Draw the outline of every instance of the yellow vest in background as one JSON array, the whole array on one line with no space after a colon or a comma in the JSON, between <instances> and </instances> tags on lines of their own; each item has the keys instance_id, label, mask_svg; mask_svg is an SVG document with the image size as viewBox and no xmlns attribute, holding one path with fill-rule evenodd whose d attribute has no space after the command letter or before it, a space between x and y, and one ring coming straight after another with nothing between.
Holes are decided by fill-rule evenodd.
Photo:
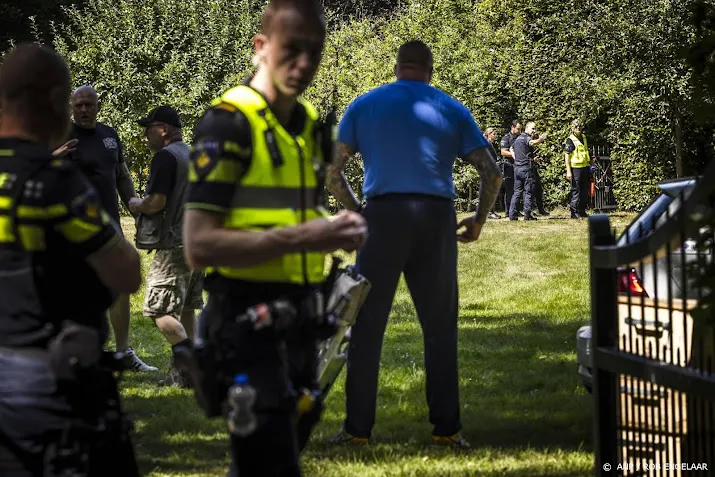
<instances>
[{"instance_id":1,"label":"yellow vest in background","mask_svg":"<svg viewBox=\"0 0 715 477\"><path fill-rule=\"evenodd\" d=\"M587 167L591 165L590 156L588 150L587 141L584 135L581 135L583 142L580 141L576 136L572 134L569 137L572 141L574 143L575 149L571 154L570 159L570 164L572 168L576 168Z\"/></svg>"}]
</instances>

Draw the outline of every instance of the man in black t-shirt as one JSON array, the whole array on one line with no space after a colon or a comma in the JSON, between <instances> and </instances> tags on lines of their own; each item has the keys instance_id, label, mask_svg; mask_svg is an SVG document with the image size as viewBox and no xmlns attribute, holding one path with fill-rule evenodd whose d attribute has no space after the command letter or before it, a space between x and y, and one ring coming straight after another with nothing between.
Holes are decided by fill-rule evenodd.
<instances>
[{"instance_id":1,"label":"man in black t-shirt","mask_svg":"<svg viewBox=\"0 0 715 477\"><path fill-rule=\"evenodd\" d=\"M118 193L127 208L130 200L136 196L132 178L123 156L121 141L114 129L97 121L99 105L97 92L90 86L85 85L76 89L72 95L71 102L73 117L72 138L78 140L76 147L68 156L77 163L97 192L102 206L116 223L121 225L118 203ZM124 352L126 368L138 371L157 371L156 367L150 366L143 362L129 345L130 311L130 296L121 294L109 311L109 317L114 331L116 350Z\"/></svg>"}]
</instances>

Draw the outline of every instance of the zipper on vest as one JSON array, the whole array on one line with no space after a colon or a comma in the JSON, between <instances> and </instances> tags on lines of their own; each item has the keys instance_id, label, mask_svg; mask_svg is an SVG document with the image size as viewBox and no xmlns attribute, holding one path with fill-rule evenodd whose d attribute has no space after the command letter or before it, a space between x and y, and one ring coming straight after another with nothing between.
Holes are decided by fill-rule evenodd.
<instances>
[{"instance_id":1,"label":"zipper on vest","mask_svg":"<svg viewBox=\"0 0 715 477\"><path fill-rule=\"evenodd\" d=\"M298 149L300 177L300 195L301 217L301 223L305 223L307 218L306 203L305 171L304 158L302 148L296 137L293 137L294 141ZM307 254L305 248L301 252L302 269L303 273L304 285L309 286L309 281L307 265Z\"/></svg>"}]
</instances>

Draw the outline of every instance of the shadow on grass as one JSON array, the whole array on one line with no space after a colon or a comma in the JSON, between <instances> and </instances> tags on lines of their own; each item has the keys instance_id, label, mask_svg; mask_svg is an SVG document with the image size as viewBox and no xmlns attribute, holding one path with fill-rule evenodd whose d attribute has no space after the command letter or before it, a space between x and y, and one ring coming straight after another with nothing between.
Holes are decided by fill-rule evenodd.
<instances>
[{"instance_id":1,"label":"shadow on grass","mask_svg":"<svg viewBox=\"0 0 715 477\"><path fill-rule=\"evenodd\" d=\"M163 472L210 472L215 475L224 475L228 466L227 454L228 440L223 423L219 420L207 420L199 409L191 392L171 389L168 394L154 395L129 395L124 398L125 407L137 426L137 431L134 436L135 447L140 469L144 475L159 468Z\"/></svg>"},{"instance_id":2,"label":"shadow on grass","mask_svg":"<svg viewBox=\"0 0 715 477\"><path fill-rule=\"evenodd\" d=\"M565 352L573 340L575 329L571 324L554 325L540 314L513 314L503 326L494 326L497 318L489 315L470 320L470 325L459 330L460 387L461 413L465 436L475 448L555 448L567 450L590 450L592 444L590 399L578 386L573 355ZM425 401L422 345L415 333L393 330L384 340L382 374L397 376L407 368L419 369L411 379L394 384L388 379L381 380L378 398L377 437L390 442L427 442L431 431ZM344 417L340 413L324 416L323 422L336 430ZM339 402L341 412L344 405L343 396L329 396ZM399 406L407 400L411 405Z\"/></svg>"},{"instance_id":3,"label":"shadow on grass","mask_svg":"<svg viewBox=\"0 0 715 477\"><path fill-rule=\"evenodd\" d=\"M486 313L476 317L470 316L460 322L459 341L461 414L465 436L474 447L466 454L482 452L486 449L541 449L592 452L592 415L590 398L578 386L572 345L576 327L572 323L554 324L543 314L516 313L507 315ZM384 342L376 426L374 431L375 445L366 450L327 446L326 441L342 424L344 405L344 372L326 403L327 408L307 450L307 455L319 460L342 456L366 463L424 454L439 457L450 453L428 448L431 427L425 402L422 337L418 326L398 321L400 325L389 330ZM210 469L219 475L226 470L227 440L223 420L206 420L189 391L153 389L149 377L130 378L128 385L140 390L125 396L126 407L140 426L135 438L140 464L144 472L160 467L162 472Z\"/></svg>"}]
</instances>

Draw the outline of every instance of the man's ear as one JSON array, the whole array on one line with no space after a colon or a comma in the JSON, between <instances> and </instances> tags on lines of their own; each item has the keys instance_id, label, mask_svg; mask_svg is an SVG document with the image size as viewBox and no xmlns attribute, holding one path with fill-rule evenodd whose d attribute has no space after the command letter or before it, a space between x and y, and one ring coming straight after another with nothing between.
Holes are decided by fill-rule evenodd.
<instances>
[{"instance_id":1,"label":"man's ear","mask_svg":"<svg viewBox=\"0 0 715 477\"><path fill-rule=\"evenodd\" d=\"M433 77L434 68L432 67L430 67L429 74L429 80L427 81L431 82Z\"/></svg>"},{"instance_id":2,"label":"man's ear","mask_svg":"<svg viewBox=\"0 0 715 477\"><path fill-rule=\"evenodd\" d=\"M265 49L268 42L268 38L265 34L259 33L254 36L254 57L253 62L254 66L258 67L265 55L264 49Z\"/></svg>"}]
</instances>

